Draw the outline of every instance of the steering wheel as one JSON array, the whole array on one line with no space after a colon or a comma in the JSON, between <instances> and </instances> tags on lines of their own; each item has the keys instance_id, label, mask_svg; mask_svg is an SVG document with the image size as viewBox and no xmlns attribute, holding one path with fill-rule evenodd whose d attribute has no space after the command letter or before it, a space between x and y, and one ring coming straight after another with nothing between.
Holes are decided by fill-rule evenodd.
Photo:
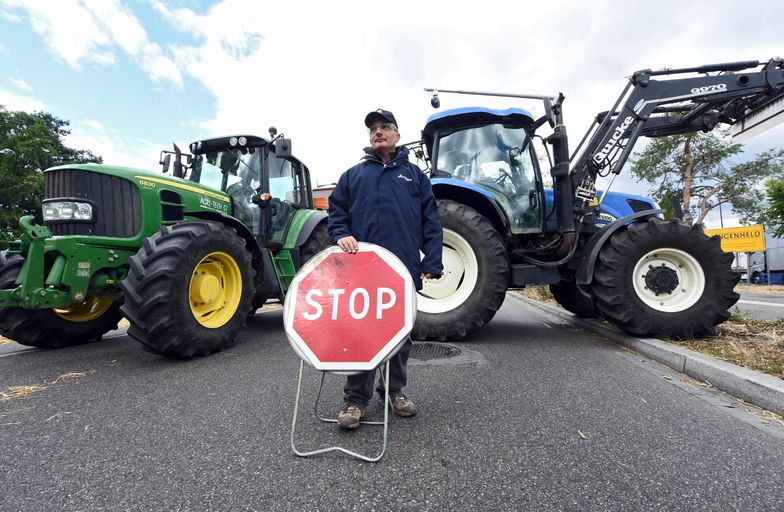
<instances>
[{"instance_id":1,"label":"steering wheel","mask_svg":"<svg viewBox=\"0 0 784 512\"><path fill-rule=\"evenodd\" d=\"M505 182L508 180L509 184L514 185L513 177L503 168L499 168L500 175L493 181L500 186L505 186Z\"/></svg>"}]
</instances>

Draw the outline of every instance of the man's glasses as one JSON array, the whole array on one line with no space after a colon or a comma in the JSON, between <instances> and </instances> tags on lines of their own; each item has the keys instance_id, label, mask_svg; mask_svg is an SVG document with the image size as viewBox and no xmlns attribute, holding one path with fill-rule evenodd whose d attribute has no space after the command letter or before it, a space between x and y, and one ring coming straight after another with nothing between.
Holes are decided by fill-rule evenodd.
<instances>
[{"instance_id":1,"label":"man's glasses","mask_svg":"<svg viewBox=\"0 0 784 512\"><path fill-rule=\"evenodd\" d=\"M391 123L383 123L381 124L374 125L368 128L369 134L373 134L379 130L384 133L388 133L396 130L396 126Z\"/></svg>"}]
</instances>

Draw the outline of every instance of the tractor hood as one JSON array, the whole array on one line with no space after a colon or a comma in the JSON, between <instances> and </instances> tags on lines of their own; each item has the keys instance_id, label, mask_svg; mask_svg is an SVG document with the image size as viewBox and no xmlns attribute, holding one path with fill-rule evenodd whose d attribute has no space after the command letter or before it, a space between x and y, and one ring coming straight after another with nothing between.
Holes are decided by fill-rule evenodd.
<instances>
[{"instance_id":1,"label":"tractor hood","mask_svg":"<svg viewBox=\"0 0 784 512\"><path fill-rule=\"evenodd\" d=\"M80 170L124 178L136 184L145 189L154 189L167 186L181 190L204 194L208 194L217 199L225 200L229 197L224 193L211 187L167 174L135 168L101 164L87 163L89 164L70 164L53 167L45 170L46 173L67 169L74 170Z\"/></svg>"}]
</instances>

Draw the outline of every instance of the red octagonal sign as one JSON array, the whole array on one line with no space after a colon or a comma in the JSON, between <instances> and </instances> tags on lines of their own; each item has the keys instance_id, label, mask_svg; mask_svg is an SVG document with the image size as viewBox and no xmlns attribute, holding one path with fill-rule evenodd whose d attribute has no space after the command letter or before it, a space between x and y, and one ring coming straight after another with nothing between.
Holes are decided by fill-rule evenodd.
<instances>
[{"instance_id":1,"label":"red octagonal sign","mask_svg":"<svg viewBox=\"0 0 784 512\"><path fill-rule=\"evenodd\" d=\"M360 243L358 253L344 253L339 247L331 247L316 255L303 266L294 278L286 296L284 311L285 330L293 348L301 358L319 370L344 371L365 371L375 369L397 351L413 327L416 313L416 293L410 274L402 262L387 249L368 243Z\"/></svg>"}]
</instances>

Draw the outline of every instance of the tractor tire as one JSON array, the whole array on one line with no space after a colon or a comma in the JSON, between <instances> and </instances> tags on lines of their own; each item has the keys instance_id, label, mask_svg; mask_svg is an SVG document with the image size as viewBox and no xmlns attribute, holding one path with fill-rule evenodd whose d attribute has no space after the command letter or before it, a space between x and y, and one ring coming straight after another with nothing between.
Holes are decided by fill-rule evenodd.
<instances>
[{"instance_id":1,"label":"tractor tire","mask_svg":"<svg viewBox=\"0 0 784 512\"><path fill-rule=\"evenodd\" d=\"M0 334L23 345L41 348L54 349L80 345L100 340L106 332L117 329L118 323L122 316L119 310L119 304L110 299L93 296L88 296L85 302L65 308L49 309L29 309L18 307L0 307ZM16 287L15 281L24 263L24 258L18 254L8 254L3 250L0 254L0 289L7 289Z\"/></svg>"},{"instance_id":2,"label":"tractor tire","mask_svg":"<svg viewBox=\"0 0 784 512\"><path fill-rule=\"evenodd\" d=\"M129 276L120 284L126 297L121 310L130 323L128 334L143 345L146 350L163 356L182 359L207 355L226 348L234 343L239 332L246 324L253 292L254 272L245 242L233 229L217 222L205 221L191 221L163 227L160 231L144 240L142 248L130 260Z\"/></svg>"},{"instance_id":3,"label":"tractor tire","mask_svg":"<svg viewBox=\"0 0 784 512\"><path fill-rule=\"evenodd\" d=\"M598 255L591 288L597 308L604 317L626 331L638 336L687 339L714 333L714 327L730 317L729 309L738 301L739 295L733 291L740 277L731 270L732 254L722 252L719 237L708 238L699 226L688 226L678 222L652 218L645 222L637 222L613 234Z\"/></svg>"},{"instance_id":4,"label":"tractor tire","mask_svg":"<svg viewBox=\"0 0 784 512\"><path fill-rule=\"evenodd\" d=\"M326 222L321 222L314 229L305 243L301 246L300 253L300 263L303 265L318 253L332 245L330 239L327 228Z\"/></svg>"},{"instance_id":5,"label":"tractor tire","mask_svg":"<svg viewBox=\"0 0 784 512\"><path fill-rule=\"evenodd\" d=\"M440 279L427 281L417 297L417 317L412 333L413 338L419 340L452 341L459 340L488 323L503 303L509 280L509 264L505 247L501 237L490 221L472 208L450 200L443 200L438 203L443 230L444 241L443 252L444 273Z\"/></svg>"},{"instance_id":6,"label":"tractor tire","mask_svg":"<svg viewBox=\"0 0 784 512\"><path fill-rule=\"evenodd\" d=\"M550 291L554 298L563 308L581 318L595 318L600 315L594 303L592 296L584 291L573 281L563 281L558 283L549 285Z\"/></svg>"}]
</instances>

